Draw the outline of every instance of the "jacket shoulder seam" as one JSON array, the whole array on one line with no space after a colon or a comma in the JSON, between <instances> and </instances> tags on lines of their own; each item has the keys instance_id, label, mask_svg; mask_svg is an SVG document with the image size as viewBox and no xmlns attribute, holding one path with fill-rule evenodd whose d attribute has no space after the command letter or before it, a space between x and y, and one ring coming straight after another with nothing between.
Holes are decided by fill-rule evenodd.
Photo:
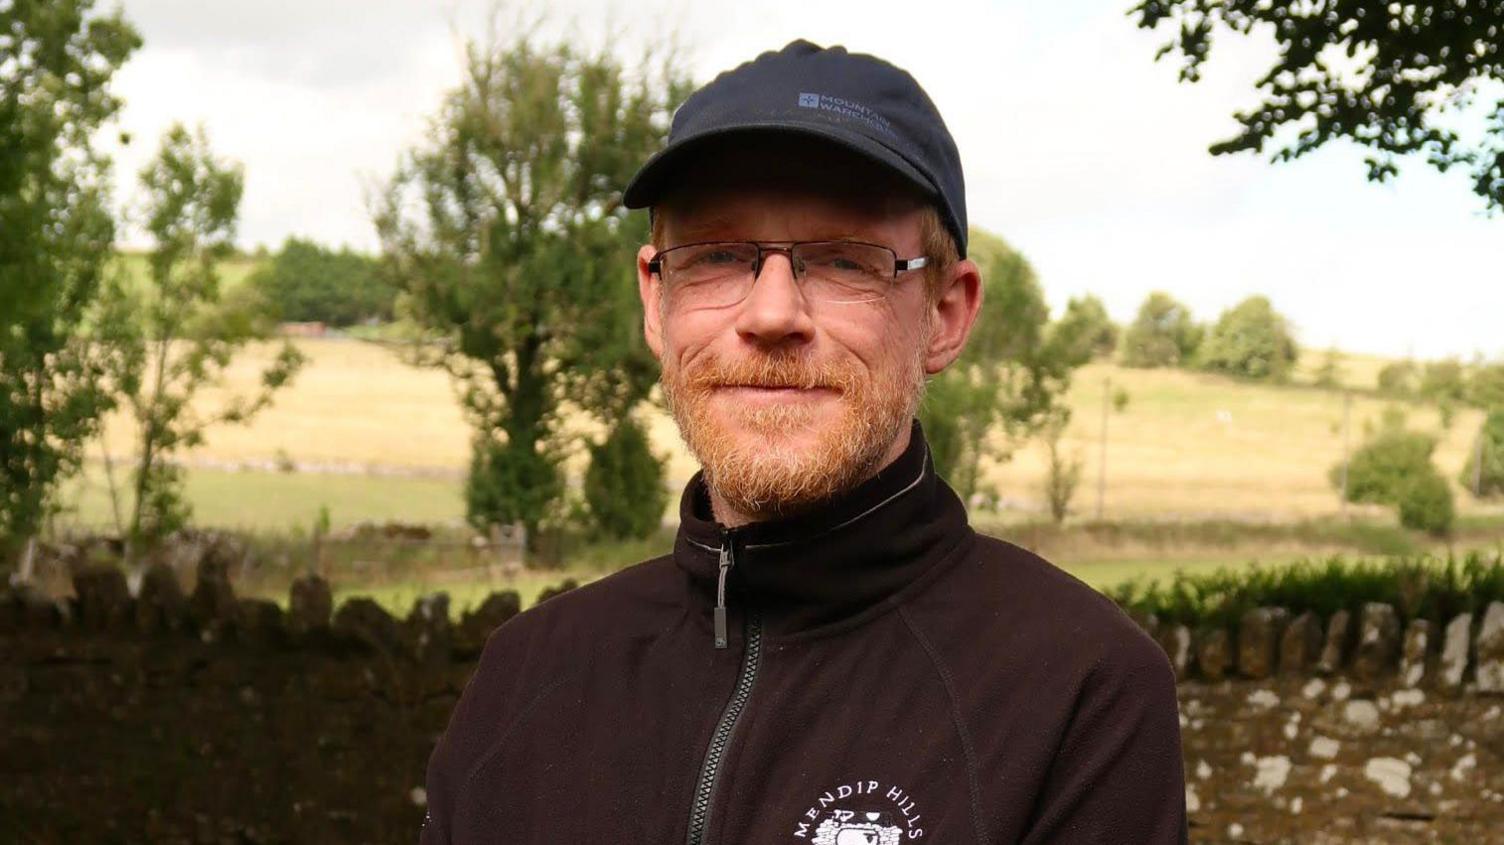
<instances>
[{"instance_id":1,"label":"jacket shoulder seam","mask_svg":"<svg viewBox=\"0 0 1504 845\"><path fill-rule=\"evenodd\" d=\"M536 705L552 692L561 686L567 679L567 675L547 684L534 695L524 707L520 709L502 733L470 767L455 794L455 805L459 806L459 800L470 788L478 773L498 755L509 741L511 736L520 725L525 722Z\"/></svg>"},{"instance_id":2,"label":"jacket shoulder seam","mask_svg":"<svg viewBox=\"0 0 1504 845\"><path fill-rule=\"evenodd\" d=\"M973 827L980 845L985 845L989 840L981 815L981 805L976 756L971 738L962 716L952 676L940 659L937 651L929 639L914 621L906 605L900 605L897 609L907 628L918 643L941 681L946 695L953 723L963 750L968 786Z\"/></svg>"}]
</instances>

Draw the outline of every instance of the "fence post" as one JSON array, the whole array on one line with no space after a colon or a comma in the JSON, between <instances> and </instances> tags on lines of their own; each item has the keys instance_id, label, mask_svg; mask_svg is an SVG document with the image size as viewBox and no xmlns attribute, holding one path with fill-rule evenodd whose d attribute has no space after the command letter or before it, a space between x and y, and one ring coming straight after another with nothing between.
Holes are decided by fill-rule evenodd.
<instances>
[{"instance_id":1,"label":"fence post","mask_svg":"<svg viewBox=\"0 0 1504 845\"><path fill-rule=\"evenodd\" d=\"M1343 395L1344 399L1343 424L1343 459L1341 477L1341 514L1345 519L1348 515L1349 470L1351 457L1350 438L1350 424L1352 400L1351 390L1346 390Z\"/></svg>"},{"instance_id":2,"label":"fence post","mask_svg":"<svg viewBox=\"0 0 1504 845\"><path fill-rule=\"evenodd\" d=\"M1106 472L1108 427L1111 396L1111 376L1104 378L1104 389L1102 402L1099 453L1099 466L1097 490L1096 519L1100 523L1104 517Z\"/></svg>"}]
</instances>

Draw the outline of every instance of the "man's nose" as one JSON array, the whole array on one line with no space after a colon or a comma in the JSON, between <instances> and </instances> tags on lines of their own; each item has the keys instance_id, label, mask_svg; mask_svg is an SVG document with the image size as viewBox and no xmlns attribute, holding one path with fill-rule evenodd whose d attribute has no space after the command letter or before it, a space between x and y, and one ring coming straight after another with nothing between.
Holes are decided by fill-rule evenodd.
<instances>
[{"instance_id":1,"label":"man's nose","mask_svg":"<svg viewBox=\"0 0 1504 845\"><path fill-rule=\"evenodd\" d=\"M783 253L767 253L749 295L742 303L736 319L736 330L743 338L761 345L776 345L788 342L806 342L813 337L813 323L802 288L794 276L789 256Z\"/></svg>"}]
</instances>

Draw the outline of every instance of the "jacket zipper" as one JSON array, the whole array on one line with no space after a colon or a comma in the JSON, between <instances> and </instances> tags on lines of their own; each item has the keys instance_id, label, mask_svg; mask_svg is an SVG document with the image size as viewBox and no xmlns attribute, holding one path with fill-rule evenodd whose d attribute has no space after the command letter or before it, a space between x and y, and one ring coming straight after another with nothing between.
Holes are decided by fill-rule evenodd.
<instances>
[{"instance_id":1,"label":"jacket zipper","mask_svg":"<svg viewBox=\"0 0 1504 845\"><path fill-rule=\"evenodd\" d=\"M722 712L703 761L693 798L686 845L702 845L708 824L714 790L722 760L738 720L750 697L760 662L761 642L761 619L750 612L744 625L745 645L733 694ZM715 648L725 648L727 643L725 593L726 577L734 563L731 540L728 535L721 546L715 615Z\"/></svg>"}]
</instances>

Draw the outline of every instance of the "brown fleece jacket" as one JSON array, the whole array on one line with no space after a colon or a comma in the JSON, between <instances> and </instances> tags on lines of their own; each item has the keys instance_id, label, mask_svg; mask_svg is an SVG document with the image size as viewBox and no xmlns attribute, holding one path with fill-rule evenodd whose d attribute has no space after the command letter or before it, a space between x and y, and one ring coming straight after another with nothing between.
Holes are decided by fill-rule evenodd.
<instances>
[{"instance_id":1,"label":"brown fleece jacket","mask_svg":"<svg viewBox=\"0 0 1504 845\"><path fill-rule=\"evenodd\" d=\"M922 840L939 843L1184 843L1187 836L1175 683L1164 653L1106 598L1029 552L972 531L959 498L936 476L917 423L907 452L877 476L811 513L727 531L713 521L699 475L686 488L674 551L530 609L495 631L429 763L429 812L421 843L624 843L884 845Z\"/></svg>"}]
</instances>

